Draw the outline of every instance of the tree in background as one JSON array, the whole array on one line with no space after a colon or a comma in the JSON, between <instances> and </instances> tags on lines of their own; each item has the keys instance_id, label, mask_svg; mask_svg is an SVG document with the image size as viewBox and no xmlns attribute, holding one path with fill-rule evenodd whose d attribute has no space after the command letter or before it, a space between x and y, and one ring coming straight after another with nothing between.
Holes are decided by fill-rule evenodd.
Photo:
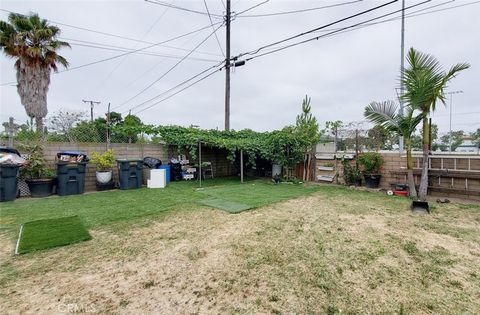
<instances>
[{"instance_id":1,"label":"tree in background","mask_svg":"<svg viewBox=\"0 0 480 315\"><path fill-rule=\"evenodd\" d=\"M10 13L8 17L8 22L0 21L0 46L6 56L16 59L15 66L17 73L17 89L19 96L28 116L35 119L37 132L43 132L43 120L46 116L48 112L47 103L47 94L50 82L51 70L58 71L57 64L68 67L68 61L56 52L63 47L71 47L68 43L56 39L60 33L60 29L55 26L49 25L46 19L41 19L38 15L33 13L28 16L14 13Z\"/></svg>"},{"instance_id":2,"label":"tree in background","mask_svg":"<svg viewBox=\"0 0 480 315\"><path fill-rule=\"evenodd\" d=\"M343 126L343 122L339 120L335 120L337 121L326 121L325 126L324 132L333 136L334 140L335 151L336 150L345 150L345 148L339 148L339 138L338 140L339 129Z\"/></svg>"},{"instance_id":3,"label":"tree in background","mask_svg":"<svg viewBox=\"0 0 480 315\"><path fill-rule=\"evenodd\" d=\"M305 181L309 178L310 174L310 167L313 147L320 141L320 137L319 126L317 120L311 112L311 107L310 103L311 99L306 95L302 102L302 113L296 116L296 121L295 132L303 140L304 146L303 145L304 153L304 163L303 180Z\"/></svg>"},{"instance_id":4,"label":"tree in background","mask_svg":"<svg viewBox=\"0 0 480 315\"><path fill-rule=\"evenodd\" d=\"M401 97L404 102L414 110L420 110L423 116L422 125L423 137L422 141L423 153L422 172L419 196L422 201L426 201L428 186L429 146L430 141L429 130L428 115L435 110L437 102L440 101L445 105L445 90L448 84L459 72L469 68L469 64L465 63L460 63L455 65L447 72L444 71L439 63L433 56L419 52L410 47L407 57L408 66L402 70L402 82L405 87L405 92Z\"/></svg>"},{"instance_id":5,"label":"tree in background","mask_svg":"<svg viewBox=\"0 0 480 315\"><path fill-rule=\"evenodd\" d=\"M423 118L421 114L415 116L413 107L407 107L405 115L402 116L398 114L397 105L392 101L385 101L380 103L374 102L371 103L365 108L364 115L369 121L386 129L397 134L404 137L405 147L407 154L407 173L410 195L413 198L417 198L417 194L413 174L413 163L411 139L412 135Z\"/></svg>"},{"instance_id":6,"label":"tree in background","mask_svg":"<svg viewBox=\"0 0 480 315\"><path fill-rule=\"evenodd\" d=\"M473 137L474 141L474 144L478 147L476 148L480 148L480 128L478 128L478 129L470 135Z\"/></svg>"},{"instance_id":7,"label":"tree in background","mask_svg":"<svg viewBox=\"0 0 480 315\"><path fill-rule=\"evenodd\" d=\"M464 139L464 133L463 129L458 131L452 131L446 134L441 137L441 141L442 145L445 149L445 150L449 150L450 148L450 138L451 140L451 150L454 151L463 143Z\"/></svg>"},{"instance_id":8,"label":"tree in background","mask_svg":"<svg viewBox=\"0 0 480 315\"><path fill-rule=\"evenodd\" d=\"M392 148L392 132L381 125L376 125L367 131L367 135L366 144L367 149L374 150L378 151L382 149L386 149L387 150Z\"/></svg>"},{"instance_id":9,"label":"tree in background","mask_svg":"<svg viewBox=\"0 0 480 315\"><path fill-rule=\"evenodd\" d=\"M48 119L49 125L49 130L58 133L67 133L77 124L86 118L86 112L80 111L70 111L58 110L52 117Z\"/></svg>"}]
</instances>

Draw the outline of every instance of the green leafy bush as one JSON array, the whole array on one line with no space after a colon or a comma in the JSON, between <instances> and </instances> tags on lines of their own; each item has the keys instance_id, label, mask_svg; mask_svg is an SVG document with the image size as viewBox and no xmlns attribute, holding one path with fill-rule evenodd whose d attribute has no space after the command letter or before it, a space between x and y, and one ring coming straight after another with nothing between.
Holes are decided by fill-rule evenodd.
<instances>
[{"instance_id":1,"label":"green leafy bush","mask_svg":"<svg viewBox=\"0 0 480 315\"><path fill-rule=\"evenodd\" d=\"M90 162L95 165L98 171L102 171L111 170L115 165L115 158L114 153L112 149L110 149L101 154L97 152L93 151L92 153L92 157Z\"/></svg>"},{"instance_id":2,"label":"green leafy bush","mask_svg":"<svg viewBox=\"0 0 480 315\"><path fill-rule=\"evenodd\" d=\"M27 163L21 170L21 177L25 179L44 179L51 178L55 177L55 170L47 166L43 153L43 147L38 144L27 144L22 146L22 150L25 152Z\"/></svg>"},{"instance_id":3,"label":"green leafy bush","mask_svg":"<svg viewBox=\"0 0 480 315\"><path fill-rule=\"evenodd\" d=\"M363 153L358 156L358 162L364 174L370 175L371 174L379 174L384 163L384 161L382 155L377 152L365 152L367 153Z\"/></svg>"},{"instance_id":4,"label":"green leafy bush","mask_svg":"<svg viewBox=\"0 0 480 315\"><path fill-rule=\"evenodd\" d=\"M350 160L344 159L342 159L343 171L343 176L344 180L347 185L352 185L356 184L360 179L361 181L361 173L357 166L352 166L349 161Z\"/></svg>"}]
</instances>

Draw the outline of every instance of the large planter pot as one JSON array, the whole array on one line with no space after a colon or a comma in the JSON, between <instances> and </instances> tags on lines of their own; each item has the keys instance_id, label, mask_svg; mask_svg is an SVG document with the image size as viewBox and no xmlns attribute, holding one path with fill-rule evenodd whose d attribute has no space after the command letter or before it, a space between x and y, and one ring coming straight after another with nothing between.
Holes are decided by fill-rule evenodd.
<instances>
[{"instance_id":1,"label":"large planter pot","mask_svg":"<svg viewBox=\"0 0 480 315\"><path fill-rule=\"evenodd\" d=\"M112 171L110 170L106 171L96 171L96 178L97 182L101 184L105 184L109 183L112 179Z\"/></svg>"},{"instance_id":2,"label":"large planter pot","mask_svg":"<svg viewBox=\"0 0 480 315\"><path fill-rule=\"evenodd\" d=\"M381 175L377 174L365 174L364 177L367 188L378 188L380 183Z\"/></svg>"},{"instance_id":3,"label":"large planter pot","mask_svg":"<svg viewBox=\"0 0 480 315\"><path fill-rule=\"evenodd\" d=\"M53 191L54 181L54 179L36 179L34 180L26 180L26 182L29 188L31 196L34 197L46 197L52 195Z\"/></svg>"}]
</instances>

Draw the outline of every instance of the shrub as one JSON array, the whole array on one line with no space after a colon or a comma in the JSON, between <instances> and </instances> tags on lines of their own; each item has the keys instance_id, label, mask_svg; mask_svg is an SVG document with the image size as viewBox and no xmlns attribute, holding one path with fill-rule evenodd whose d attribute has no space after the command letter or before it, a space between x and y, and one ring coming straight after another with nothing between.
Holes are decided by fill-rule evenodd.
<instances>
[{"instance_id":1,"label":"shrub","mask_svg":"<svg viewBox=\"0 0 480 315\"><path fill-rule=\"evenodd\" d=\"M112 169L115 165L115 158L114 153L112 149L110 149L101 154L97 152L93 151L92 154L92 158L90 162L95 165L98 171L104 171Z\"/></svg>"},{"instance_id":2,"label":"shrub","mask_svg":"<svg viewBox=\"0 0 480 315\"><path fill-rule=\"evenodd\" d=\"M358 162L364 174L379 174L384 162L382 155L376 152L365 152L367 153L363 153L358 156Z\"/></svg>"},{"instance_id":3,"label":"shrub","mask_svg":"<svg viewBox=\"0 0 480 315\"><path fill-rule=\"evenodd\" d=\"M55 177L55 171L51 168L47 167L46 162L43 155L43 147L38 144L28 144L21 147L26 154L27 158L26 157L27 163L21 170L21 177L25 179L42 179L51 178Z\"/></svg>"}]
</instances>

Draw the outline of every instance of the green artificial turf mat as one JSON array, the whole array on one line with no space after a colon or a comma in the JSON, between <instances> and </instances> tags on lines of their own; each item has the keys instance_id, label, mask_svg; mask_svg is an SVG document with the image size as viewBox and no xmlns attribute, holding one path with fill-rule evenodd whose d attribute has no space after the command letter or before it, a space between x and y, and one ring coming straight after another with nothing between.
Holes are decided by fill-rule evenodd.
<instances>
[{"instance_id":1,"label":"green artificial turf mat","mask_svg":"<svg viewBox=\"0 0 480 315\"><path fill-rule=\"evenodd\" d=\"M69 216L71 217L66 217L51 219L46 219L27 222L23 224L20 230L19 237L16 250L16 254L22 254L34 251L67 245L91 239L90 235L86 229L83 223L78 216Z\"/></svg>"},{"instance_id":2,"label":"green artificial turf mat","mask_svg":"<svg viewBox=\"0 0 480 315\"><path fill-rule=\"evenodd\" d=\"M251 206L244 204L232 201L222 199L214 198L211 198L199 201L199 203L219 209L224 210L230 213L238 213L248 209L252 208Z\"/></svg>"}]
</instances>

